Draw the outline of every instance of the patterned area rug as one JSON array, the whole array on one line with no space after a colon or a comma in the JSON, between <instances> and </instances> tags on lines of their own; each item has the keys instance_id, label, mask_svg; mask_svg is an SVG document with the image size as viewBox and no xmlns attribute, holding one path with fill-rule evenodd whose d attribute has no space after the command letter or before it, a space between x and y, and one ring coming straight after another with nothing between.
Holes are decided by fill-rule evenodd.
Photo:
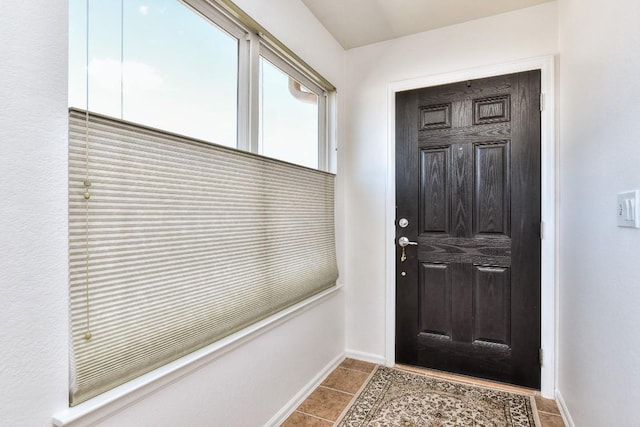
<instances>
[{"instance_id":1,"label":"patterned area rug","mask_svg":"<svg viewBox=\"0 0 640 427\"><path fill-rule=\"evenodd\" d=\"M494 427L540 427L533 397L436 378L411 372L383 367L378 367L361 389L335 425L339 427L380 427L384 426L433 427L489 426Z\"/></svg>"}]
</instances>

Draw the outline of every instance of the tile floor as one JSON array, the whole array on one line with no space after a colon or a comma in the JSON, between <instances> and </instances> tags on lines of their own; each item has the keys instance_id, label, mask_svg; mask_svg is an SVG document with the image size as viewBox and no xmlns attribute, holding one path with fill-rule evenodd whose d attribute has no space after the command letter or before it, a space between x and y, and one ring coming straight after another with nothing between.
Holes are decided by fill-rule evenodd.
<instances>
[{"instance_id":1,"label":"tile floor","mask_svg":"<svg viewBox=\"0 0 640 427\"><path fill-rule=\"evenodd\" d=\"M331 427L338 418L376 366L375 364L352 359L345 359L307 398L280 427ZM528 389L460 376L406 366L397 366L400 368L425 373L439 377L480 385L487 385L521 393L535 395L538 412L542 427L564 427L564 423L554 400L545 399Z\"/></svg>"}]
</instances>

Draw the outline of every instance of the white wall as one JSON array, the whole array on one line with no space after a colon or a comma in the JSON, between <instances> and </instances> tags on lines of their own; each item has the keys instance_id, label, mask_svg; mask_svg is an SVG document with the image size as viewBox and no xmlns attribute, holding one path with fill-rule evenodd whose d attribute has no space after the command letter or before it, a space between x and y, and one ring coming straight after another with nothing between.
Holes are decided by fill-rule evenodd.
<instances>
[{"instance_id":1,"label":"white wall","mask_svg":"<svg viewBox=\"0 0 640 427\"><path fill-rule=\"evenodd\" d=\"M67 406L68 375L67 260L67 0L28 1L4 0L0 19L0 140L3 144L0 159L0 342L0 415L2 424L14 427L51 426L51 416ZM340 292L223 356L128 407L103 422L105 426L199 426L222 425L257 426L265 423L323 368L342 353L344 346L344 295ZM344 52L298 0L279 0L266 3L259 0L242 0L237 3L340 88L343 84ZM343 219L338 215L338 228L343 229ZM341 192L336 203L342 203Z\"/></svg>"},{"instance_id":2,"label":"white wall","mask_svg":"<svg viewBox=\"0 0 640 427\"><path fill-rule=\"evenodd\" d=\"M560 148L560 279L559 390L576 426L640 425L640 414L635 409L640 398L640 311L637 306L640 299L640 230L616 228L616 192L640 188L640 29L640 3L635 0L561 0L559 9L560 31Z\"/></svg>"},{"instance_id":3,"label":"white wall","mask_svg":"<svg viewBox=\"0 0 640 427\"><path fill-rule=\"evenodd\" d=\"M3 389L0 395L0 423L17 427L50 425L51 414L67 401L67 345L68 339L67 314L67 211L66 108L67 78L66 1L37 2L3 1L0 18L0 142L2 150L0 154L0 383Z\"/></svg>"},{"instance_id":4,"label":"white wall","mask_svg":"<svg viewBox=\"0 0 640 427\"><path fill-rule=\"evenodd\" d=\"M385 357L385 248L388 243L385 238L385 187L387 172L387 137L388 133L387 86L392 82L557 53L557 4L552 2L535 7L482 19L347 51L347 82L348 94L346 139L349 143L347 150L340 153L349 166L344 169L347 176L346 204L346 261L348 268L347 307L347 348L349 352L380 360Z\"/></svg>"}]
</instances>

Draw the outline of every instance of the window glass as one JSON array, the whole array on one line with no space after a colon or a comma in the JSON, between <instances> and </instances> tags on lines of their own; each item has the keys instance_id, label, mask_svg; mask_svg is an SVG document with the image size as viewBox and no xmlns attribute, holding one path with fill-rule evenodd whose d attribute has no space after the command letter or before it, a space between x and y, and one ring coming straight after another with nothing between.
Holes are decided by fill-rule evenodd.
<instances>
[{"instance_id":1,"label":"window glass","mask_svg":"<svg viewBox=\"0 0 640 427\"><path fill-rule=\"evenodd\" d=\"M238 40L175 0L159 0L151 1L127 0L114 7L114 2L101 0L72 0L70 4L71 21L70 54L70 105L114 117L228 146L237 146L238 63ZM87 103L86 73L87 65L89 90ZM87 4L89 9L89 29L87 37Z\"/></svg>"},{"instance_id":2,"label":"window glass","mask_svg":"<svg viewBox=\"0 0 640 427\"><path fill-rule=\"evenodd\" d=\"M318 168L318 95L312 92L297 81L265 59L260 57L259 148L260 154L271 157L313 168Z\"/></svg>"}]
</instances>

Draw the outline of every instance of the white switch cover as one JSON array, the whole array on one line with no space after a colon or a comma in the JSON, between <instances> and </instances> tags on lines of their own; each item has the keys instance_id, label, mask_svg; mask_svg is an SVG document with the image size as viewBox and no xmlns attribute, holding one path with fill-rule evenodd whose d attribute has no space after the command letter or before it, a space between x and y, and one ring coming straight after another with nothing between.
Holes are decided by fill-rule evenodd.
<instances>
[{"instance_id":1,"label":"white switch cover","mask_svg":"<svg viewBox=\"0 0 640 427\"><path fill-rule=\"evenodd\" d=\"M640 228L640 211L637 205L639 199L639 190L635 190L631 191L623 192L617 194L617 225L620 227Z\"/></svg>"}]
</instances>

